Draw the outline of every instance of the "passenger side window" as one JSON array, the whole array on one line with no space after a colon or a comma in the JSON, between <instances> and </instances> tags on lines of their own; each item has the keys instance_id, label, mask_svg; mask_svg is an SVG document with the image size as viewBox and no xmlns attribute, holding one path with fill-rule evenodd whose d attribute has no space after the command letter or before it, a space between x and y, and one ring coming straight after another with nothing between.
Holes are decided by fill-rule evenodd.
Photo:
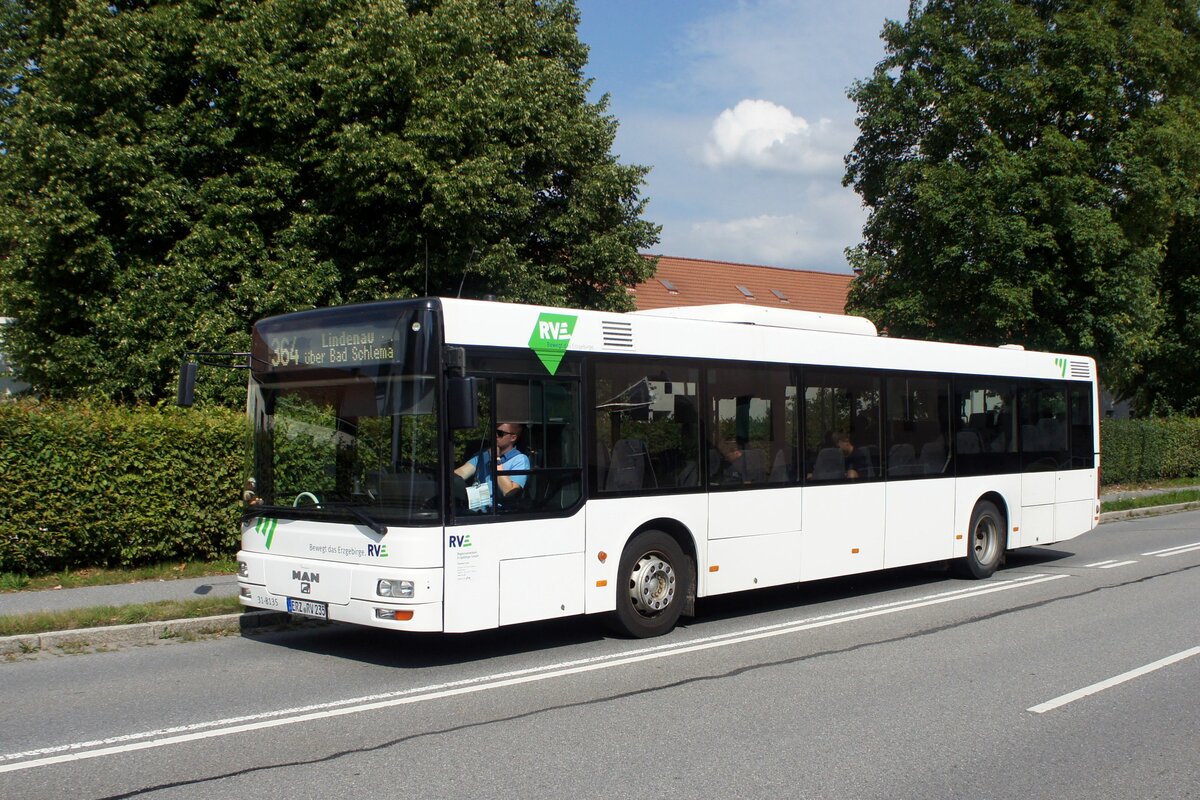
<instances>
[{"instance_id":1,"label":"passenger side window","mask_svg":"<svg viewBox=\"0 0 1200 800\"><path fill-rule=\"evenodd\" d=\"M1071 383L1068 389L1068 416L1070 424L1070 467L1077 469L1092 469L1095 465L1093 417L1092 412L1092 388L1091 384Z\"/></svg>"},{"instance_id":2,"label":"passenger side window","mask_svg":"<svg viewBox=\"0 0 1200 800\"><path fill-rule=\"evenodd\" d=\"M1065 468L1069 458L1066 388L1064 384L1046 384L1029 385L1022 387L1020 404L1022 469L1026 471L1047 471Z\"/></svg>"},{"instance_id":3,"label":"passenger side window","mask_svg":"<svg viewBox=\"0 0 1200 800\"><path fill-rule=\"evenodd\" d=\"M636 492L692 488L701 486L701 471L698 392L699 370L676 362L648 359L644 361L599 362L594 366L593 409L596 434L595 453L590 453L594 485L599 493Z\"/></svg>"},{"instance_id":4,"label":"passenger side window","mask_svg":"<svg viewBox=\"0 0 1200 800\"><path fill-rule=\"evenodd\" d=\"M796 413L796 388L790 379L791 371L785 367L716 366L707 370L709 405L708 482L713 488L787 483L795 479L796 450L794 417Z\"/></svg>"},{"instance_id":5,"label":"passenger side window","mask_svg":"<svg viewBox=\"0 0 1200 800\"><path fill-rule=\"evenodd\" d=\"M1015 387L1007 381L968 378L956 381L955 388L953 439L953 449L957 475L978 475L1017 472L1020 468L1017 433L1016 394Z\"/></svg>"},{"instance_id":6,"label":"passenger side window","mask_svg":"<svg viewBox=\"0 0 1200 800\"><path fill-rule=\"evenodd\" d=\"M946 444L950 434L950 414L949 381L944 379L908 376L895 376L887 379L887 418L886 435L888 448L886 462L888 479L930 475L942 475L947 472L949 451Z\"/></svg>"},{"instance_id":7,"label":"passenger side window","mask_svg":"<svg viewBox=\"0 0 1200 800\"><path fill-rule=\"evenodd\" d=\"M881 477L880 378L847 372L828 372L806 371L804 378L804 444L806 479L811 483L851 480L867 480Z\"/></svg>"}]
</instances>

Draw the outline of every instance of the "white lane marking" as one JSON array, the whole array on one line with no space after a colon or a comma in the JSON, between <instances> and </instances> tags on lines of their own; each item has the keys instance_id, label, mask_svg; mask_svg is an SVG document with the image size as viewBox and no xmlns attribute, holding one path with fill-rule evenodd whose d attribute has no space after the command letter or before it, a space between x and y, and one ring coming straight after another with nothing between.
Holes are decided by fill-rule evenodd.
<instances>
[{"instance_id":1,"label":"white lane marking","mask_svg":"<svg viewBox=\"0 0 1200 800\"><path fill-rule=\"evenodd\" d=\"M1101 569L1109 569L1139 563L1135 560L1128 560L1126 561L1120 561L1118 562L1105 564L1099 567Z\"/></svg>"},{"instance_id":2,"label":"white lane marking","mask_svg":"<svg viewBox=\"0 0 1200 800\"><path fill-rule=\"evenodd\" d=\"M167 728L89 741L0 755L0 762L79 749L115 744L166 735L303 713L416 694L432 690L477 684L496 679L550 671L564 667L626 658L627 653L611 653L590 658L527 668L520 670L360 697ZM888 609L905 610L917 603L933 600L944 602L966 596L991 593L999 588L1010 588L1032 582L1040 582L1048 576L1036 574L990 584L976 585L908 600L901 600L799 620L758 627L742 632L735 631L694 640L687 640L650 646L635 650L633 654L673 651L698 642L713 642L780 629L788 632L797 625L805 625L852 616L856 618L868 612L880 612Z\"/></svg>"},{"instance_id":3,"label":"white lane marking","mask_svg":"<svg viewBox=\"0 0 1200 800\"><path fill-rule=\"evenodd\" d=\"M1027 711L1042 714L1087 696L1121 684L1196 655L1200 654L1200 645L1138 668L1031 707Z\"/></svg>"},{"instance_id":4,"label":"white lane marking","mask_svg":"<svg viewBox=\"0 0 1200 800\"><path fill-rule=\"evenodd\" d=\"M1097 567L1101 567L1112 564L1117 560L1114 559L1104 560L1106 561L1095 562L1090 564L1084 565L1087 568Z\"/></svg>"},{"instance_id":5,"label":"white lane marking","mask_svg":"<svg viewBox=\"0 0 1200 800\"><path fill-rule=\"evenodd\" d=\"M550 671L564 667L622 659L630 653L611 653L583 659L470 678L439 684L310 705L154 730L89 741L0 755L0 762L143 739L316 711L416 694L439 689L473 685L491 680ZM930 601L945 602L964 597L991 593L1002 588L1013 588L1019 585L1041 582L1048 577L1039 573L1019 578L982 585L975 585L910 600L901 600L809 618L763 626L742 632L735 631L694 640L687 640L650 646L635 650L633 654L673 651L700 642L716 642L781 629L788 633L796 626L836 620L845 617L859 618L868 612L883 612L889 609L908 610Z\"/></svg>"},{"instance_id":6,"label":"white lane marking","mask_svg":"<svg viewBox=\"0 0 1200 800\"><path fill-rule=\"evenodd\" d=\"M1145 553L1140 555L1146 556L1167 557L1200 550L1200 542L1197 542Z\"/></svg>"},{"instance_id":7,"label":"white lane marking","mask_svg":"<svg viewBox=\"0 0 1200 800\"><path fill-rule=\"evenodd\" d=\"M738 644L955 601L1066 578L1065 574L1034 574L1024 577L794 621L685 641L647 647L627 653L616 653L350 699L205 722L41 749L0 755L0 762L29 759L0 765L0 773L10 772L258 730L474 693Z\"/></svg>"}]
</instances>

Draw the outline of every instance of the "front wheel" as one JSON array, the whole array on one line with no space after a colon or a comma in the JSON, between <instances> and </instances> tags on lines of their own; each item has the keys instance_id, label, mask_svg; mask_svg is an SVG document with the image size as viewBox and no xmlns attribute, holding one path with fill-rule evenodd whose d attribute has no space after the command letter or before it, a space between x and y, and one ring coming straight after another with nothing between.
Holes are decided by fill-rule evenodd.
<instances>
[{"instance_id":1,"label":"front wheel","mask_svg":"<svg viewBox=\"0 0 1200 800\"><path fill-rule=\"evenodd\" d=\"M1006 524L1004 517L996 506L989 501L980 501L973 510L969 532L968 552L960 567L960 572L966 577L981 579L989 578L1000 565L1004 552Z\"/></svg>"},{"instance_id":2,"label":"front wheel","mask_svg":"<svg viewBox=\"0 0 1200 800\"><path fill-rule=\"evenodd\" d=\"M617 603L611 626L619 633L636 638L648 638L669 632L677 623L691 590L691 570L680 546L674 538L660 531L650 529L638 535L626 546L619 565Z\"/></svg>"}]
</instances>

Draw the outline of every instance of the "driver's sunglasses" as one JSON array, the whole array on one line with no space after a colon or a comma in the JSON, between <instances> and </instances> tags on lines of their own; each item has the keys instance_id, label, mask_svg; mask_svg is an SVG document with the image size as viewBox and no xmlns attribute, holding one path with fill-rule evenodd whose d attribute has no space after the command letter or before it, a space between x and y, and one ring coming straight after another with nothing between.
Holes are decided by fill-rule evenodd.
<instances>
[{"instance_id":1,"label":"driver's sunglasses","mask_svg":"<svg viewBox=\"0 0 1200 800\"><path fill-rule=\"evenodd\" d=\"M497 437L516 435L516 434L498 428L494 430Z\"/></svg>"}]
</instances>

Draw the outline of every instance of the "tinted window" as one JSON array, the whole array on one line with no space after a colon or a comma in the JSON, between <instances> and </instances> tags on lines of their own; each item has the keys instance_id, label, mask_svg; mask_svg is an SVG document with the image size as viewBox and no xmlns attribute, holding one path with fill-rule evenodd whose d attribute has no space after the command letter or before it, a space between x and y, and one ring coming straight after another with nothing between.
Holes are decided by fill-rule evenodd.
<instances>
[{"instance_id":1,"label":"tinted window","mask_svg":"<svg viewBox=\"0 0 1200 800\"><path fill-rule=\"evenodd\" d=\"M1091 384L1071 383L1068 390L1068 416L1070 427L1070 468L1094 468L1094 442L1092 388Z\"/></svg>"},{"instance_id":2,"label":"tinted window","mask_svg":"<svg viewBox=\"0 0 1200 800\"><path fill-rule=\"evenodd\" d=\"M709 485L725 487L785 483L794 479L796 458L795 436L796 390L788 367L756 366L718 366L707 369L709 414L708 479Z\"/></svg>"},{"instance_id":3,"label":"tinted window","mask_svg":"<svg viewBox=\"0 0 1200 800\"><path fill-rule=\"evenodd\" d=\"M950 418L949 381L945 379L907 376L895 376L887 379L887 423L886 428L887 446L886 469L888 479L930 475L941 475L947 472L948 451L947 444L950 433Z\"/></svg>"},{"instance_id":4,"label":"tinted window","mask_svg":"<svg viewBox=\"0 0 1200 800\"><path fill-rule=\"evenodd\" d=\"M871 479L881 476L880 378L857 373L843 372L822 372L807 370L804 375L804 450L806 475L810 482Z\"/></svg>"},{"instance_id":5,"label":"tinted window","mask_svg":"<svg viewBox=\"0 0 1200 800\"><path fill-rule=\"evenodd\" d=\"M595 365L591 402L596 433L594 453L590 454L594 484L599 492L633 492L693 488L701 485L700 428L698 394L699 369L672 362L648 359L635 361L601 362Z\"/></svg>"},{"instance_id":6,"label":"tinted window","mask_svg":"<svg viewBox=\"0 0 1200 800\"><path fill-rule=\"evenodd\" d=\"M957 475L997 474L1020 471L1020 460L1018 450L1016 402L1015 386L1010 382L997 379L977 378L961 378L956 380L953 413L953 447Z\"/></svg>"},{"instance_id":7,"label":"tinted window","mask_svg":"<svg viewBox=\"0 0 1200 800\"><path fill-rule=\"evenodd\" d=\"M1064 383L1023 384L1020 396L1020 426L1022 469L1026 471L1045 471L1065 468L1068 460L1068 433L1066 387Z\"/></svg>"}]
</instances>

